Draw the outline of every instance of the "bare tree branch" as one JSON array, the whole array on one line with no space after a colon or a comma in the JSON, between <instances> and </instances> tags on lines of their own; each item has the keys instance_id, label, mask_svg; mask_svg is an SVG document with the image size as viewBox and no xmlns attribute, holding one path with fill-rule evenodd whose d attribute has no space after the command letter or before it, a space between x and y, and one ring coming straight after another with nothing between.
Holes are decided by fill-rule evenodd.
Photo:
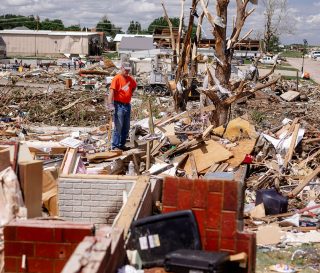
<instances>
[{"instance_id":1,"label":"bare tree branch","mask_svg":"<svg viewBox=\"0 0 320 273\"><path fill-rule=\"evenodd\" d=\"M176 45L174 36L173 31L172 24L169 17L168 16L166 9L164 5L164 3L162 0L161 4L163 8L164 12L164 16L167 22L169 27L171 40L171 44L173 52L173 62L175 66L177 63Z\"/></svg>"},{"instance_id":2,"label":"bare tree branch","mask_svg":"<svg viewBox=\"0 0 320 273\"><path fill-rule=\"evenodd\" d=\"M181 10L180 14L179 27L177 43L177 52L180 57L181 51L181 40L182 30L184 15L184 6L185 0L181 0Z\"/></svg>"}]
</instances>

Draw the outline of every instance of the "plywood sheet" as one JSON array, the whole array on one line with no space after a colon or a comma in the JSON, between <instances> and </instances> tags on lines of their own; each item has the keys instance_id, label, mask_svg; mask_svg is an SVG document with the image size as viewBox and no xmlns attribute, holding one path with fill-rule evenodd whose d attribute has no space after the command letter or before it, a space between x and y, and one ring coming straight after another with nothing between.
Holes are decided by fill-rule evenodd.
<instances>
[{"instance_id":1,"label":"plywood sheet","mask_svg":"<svg viewBox=\"0 0 320 273\"><path fill-rule=\"evenodd\" d=\"M199 147L191 150L190 151L194 156L196 163L198 172L202 172L206 169L213 165L215 163L223 162L232 157L233 156L232 152L231 152L226 149L220 144L217 142L213 140L209 140ZM187 160L185 165L184 168L187 173L187 174L191 174L192 170L191 165L189 160Z\"/></svg>"},{"instance_id":2,"label":"plywood sheet","mask_svg":"<svg viewBox=\"0 0 320 273\"><path fill-rule=\"evenodd\" d=\"M245 140L240 140L238 143L238 145L230 149L230 150L233 154L233 158L228 159L226 162L227 164L228 162L230 166L234 168L239 166L243 161L246 155L247 154L251 154L255 146L256 140L257 139L243 139Z\"/></svg>"}]
</instances>

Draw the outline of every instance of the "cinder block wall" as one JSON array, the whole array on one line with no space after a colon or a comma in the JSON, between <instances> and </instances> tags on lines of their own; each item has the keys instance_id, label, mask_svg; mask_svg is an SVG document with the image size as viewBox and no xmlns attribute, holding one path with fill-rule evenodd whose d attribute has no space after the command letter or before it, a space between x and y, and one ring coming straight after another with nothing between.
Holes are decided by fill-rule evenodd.
<instances>
[{"instance_id":1,"label":"cinder block wall","mask_svg":"<svg viewBox=\"0 0 320 273\"><path fill-rule=\"evenodd\" d=\"M58 188L59 187L58 201L59 205L59 216L66 220L92 223L97 224L112 224L115 218L122 206L123 202L123 191L127 191L128 195L132 187L136 180L113 180L72 178L62 177L59 180Z\"/></svg>"}]
</instances>

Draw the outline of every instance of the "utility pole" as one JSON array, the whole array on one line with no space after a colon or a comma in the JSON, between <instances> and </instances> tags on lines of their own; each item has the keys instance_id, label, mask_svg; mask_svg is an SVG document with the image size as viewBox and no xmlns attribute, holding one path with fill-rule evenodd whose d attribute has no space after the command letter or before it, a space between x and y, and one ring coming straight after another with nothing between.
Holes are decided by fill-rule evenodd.
<instances>
[{"instance_id":1,"label":"utility pole","mask_svg":"<svg viewBox=\"0 0 320 273\"><path fill-rule=\"evenodd\" d=\"M302 67L301 70L302 74L304 71L304 56L306 53L306 48L308 44L307 40L305 39L302 41L304 42L303 53Z\"/></svg>"}]
</instances>

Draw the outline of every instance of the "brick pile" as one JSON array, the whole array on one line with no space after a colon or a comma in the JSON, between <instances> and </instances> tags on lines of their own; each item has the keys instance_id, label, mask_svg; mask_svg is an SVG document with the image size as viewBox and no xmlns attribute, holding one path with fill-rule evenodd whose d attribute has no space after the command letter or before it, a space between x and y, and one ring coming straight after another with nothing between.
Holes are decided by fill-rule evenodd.
<instances>
[{"instance_id":1,"label":"brick pile","mask_svg":"<svg viewBox=\"0 0 320 273\"><path fill-rule=\"evenodd\" d=\"M62 273L76 272L83 273L116 273L118 268L124 264L125 258L125 252L123 230L107 226L103 226L97 231L95 236L88 236L80 243L63 269Z\"/></svg>"}]
</instances>

